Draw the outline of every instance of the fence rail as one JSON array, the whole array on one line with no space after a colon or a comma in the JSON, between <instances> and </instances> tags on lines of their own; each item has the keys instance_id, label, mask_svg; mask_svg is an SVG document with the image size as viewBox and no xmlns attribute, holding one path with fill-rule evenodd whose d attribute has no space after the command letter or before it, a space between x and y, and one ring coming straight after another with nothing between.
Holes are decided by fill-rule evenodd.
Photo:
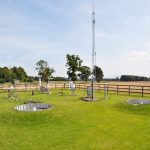
<instances>
[{"instance_id":1,"label":"fence rail","mask_svg":"<svg viewBox=\"0 0 150 150\"><path fill-rule=\"evenodd\" d=\"M120 92L121 93L127 93L128 95L135 94L141 94L139 95L144 96L144 94L150 94L150 86L136 85L129 85L113 84L109 84L95 83L94 85L94 89L98 91L104 91L105 86L107 86L107 92L115 92L118 96ZM21 90L25 91L30 90L38 90L39 88L38 83L23 83L19 84L15 84L14 86L16 90ZM44 84L42 85L45 86L49 88L50 89L68 89L69 87L69 83L67 82L62 83L52 82L54 83ZM87 87L92 85L89 83L76 83L76 89L86 89ZM8 91L9 87L7 84L0 84L0 90L1 92L5 92Z\"/></svg>"}]
</instances>

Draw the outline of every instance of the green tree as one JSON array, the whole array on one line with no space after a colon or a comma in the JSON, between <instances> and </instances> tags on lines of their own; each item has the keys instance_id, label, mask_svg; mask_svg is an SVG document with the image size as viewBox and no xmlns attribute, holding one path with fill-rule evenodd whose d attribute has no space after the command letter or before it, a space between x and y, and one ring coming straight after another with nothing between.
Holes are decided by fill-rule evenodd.
<instances>
[{"instance_id":1,"label":"green tree","mask_svg":"<svg viewBox=\"0 0 150 150\"><path fill-rule=\"evenodd\" d=\"M45 69L48 65L47 61L41 60L36 63L36 68L35 68L37 71L39 76L42 76Z\"/></svg>"},{"instance_id":2,"label":"green tree","mask_svg":"<svg viewBox=\"0 0 150 150\"><path fill-rule=\"evenodd\" d=\"M25 71L22 67L17 67L13 66L15 67L11 68L10 72L9 70L10 73L11 81L16 80L22 81L22 82L27 80L28 77L26 72Z\"/></svg>"},{"instance_id":3,"label":"green tree","mask_svg":"<svg viewBox=\"0 0 150 150\"><path fill-rule=\"evenodd\" d=\"M43 80L48 83L50 77L51 78L52 78L52 74L56 71L54 69L47 66L44 70L43 73Z\"/></svg>"},{"instance_id":4,"label":"green tree","mask_svg":"<svg viewBox=\"0 0 150 150\"><path fill-rule=\"evenodd\" d=\"M38 72L38 76L39 74L42 78L42 81L48 82L49 78L53 76L51 75L56 71L54 69L49 67L47 61L41 60L36 63L36 68L35 68Z\"/></svg>"},{"instance_id":5,"label":"green tree","mask_svg":"<svg viewBox=\"0 0 150 150\"><path fill-rule=\"evenodd\" d=\"M10 81L14 83L14 80L17 79L17 66L16 68L15 66L11 68L10 71Z\"/></svg>"},{"instance_id":6,"label":"green tree","mask_svg":"<svg viewBox=\"0 0 150 150\"><path fill-rule=\"evenodd\" d=\"M79 69L80 74L79 72L78 76L79 76L81 80L87 81L89 77L91 74L91 69L87 66L81 66Z\"/></svg>"},{"instance_id":7,"label":"green tree","mask_svg":"<svg viewBox=\"0 0 150 150\"><path fill-rule=\"evenodd\" d=\"M35 81L35 77L33 76L28 76L27 81L28 82L34 82Z\"/></svg>"},{"instance_id":8,"label":"green tree","mask_svg":"<svg viewBox=\"0 0 150 150\"><path fill-rule=\"evenodd\" d=\"M97 82L100 82L103 78L104 74L103 76L103 72L101 68L97 66L94 66L94 71L93 69L94 73L93 73Z\"/></svg>"},{"instance_id":9,"label":"green tree","mask_svg":"<svg viewBox=\"0 0 150 150\"><path fill-rule=\"evenodd\" d=\"M17 67L19 68L15 67L8 69L8 67L2 67L4 68L0 68L0 78L2 82L10 82L11 81L12 82L16 79L22 81L26 81L27 77L28 77L25 71L22 67Z\"/></svg>"},{"instance_id":10,"label":"green tree","mask_svg":"<svg viewBox=\"0 0 150 150\"><path fill-rule=\"evenodd\" d=\"M67 81L67 78L63 77L53 77L52 81Z\"/></svg>"},{"instance_id":11,"label":"green tree","mask_svg":"<svg viewBox=\"0 0 150 150\"><path fill-rule=\"evenodd\" d=\"M120 79L120 81L148 81L149 80L148 77L141 76L129 75L122 75Z\"/></svg>"},{"instance_id":12,"label":"green tree","mask_svg":"<svg viewBox=\"0 0 150 150\"><path fill-rule=\"evenodd\" d=\"M0 76L1 82L5 83L3 82L9 82L9 77L10 73L8 68L6 67L2 67L4 68L0 68Z\"/></svg>"},{"instance_id":13,"label":"green tree","mask_svg":"<svg viewBox=\"0 0 150 150\"><path fill-rule=\"evenodd\" d=\"M26 81L27 77L28 77L25 71L22 67L18 67L17 70L17 79L23 82L24 81Z\"/></svg>"},{"instance_id":14,"label":"green tree","mask_svg":"<svg viewBox=\"0 0 150 150\"><path fill-rule=\"evenodd\" d=\"M83 62L78 55L71 55L67 54L66 57L67 60L66 67L68 67L67 70L68 68L67 72L68 78L72 80L72 81L76 81L77 79L77 72L79 71L79 67L81 67L81 63Z\"/></svg>"},{"instance_id":15,"label":"green tree","mask_svg":"<svg viewBox=\"0 0 150 150\"><path fill-rule=\"evenodd\" d=\"M5 83L6 81L5 80L5 76L3 68L0 68L0 83Z\"/></svg>"}]
</instances>

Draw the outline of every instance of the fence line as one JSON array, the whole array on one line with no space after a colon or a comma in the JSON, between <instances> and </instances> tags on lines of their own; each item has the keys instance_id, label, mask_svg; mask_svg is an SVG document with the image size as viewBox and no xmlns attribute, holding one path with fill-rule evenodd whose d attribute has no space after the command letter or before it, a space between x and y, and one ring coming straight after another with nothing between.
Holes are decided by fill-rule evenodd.
<instances>
[{"instance_id":1,"label":"fence line","mask_svg":"<svg viewBox=\"0 0 150 150\"><path fill-rule=\"evenodd\" d=\"M107 92L115 92L118 96L120 92L121 93L128 93L128 95L135 94L139 94L143 97L146 94L150 94L150 86L136 85L127 85L111 84L107 84ZM25 91L30 90L38 90L39 88L38 83L23 83L19 84L15 84L14 86L16 90L21 90ZM68 82L59 83L55 82L51 82L53 83L43 84L43 86L47 86L50 89L68 89L69 87L69 86ZM76 83L76 89L86 89L87 87L92 85L89 83ZM104 87L106 84L99 83L95 83L94 85L94 89L98 91L104 91ZM9 87L7 84L0 84L0 91L2 92L4 92L8 91Z\"/></svg>"}]
</instances>

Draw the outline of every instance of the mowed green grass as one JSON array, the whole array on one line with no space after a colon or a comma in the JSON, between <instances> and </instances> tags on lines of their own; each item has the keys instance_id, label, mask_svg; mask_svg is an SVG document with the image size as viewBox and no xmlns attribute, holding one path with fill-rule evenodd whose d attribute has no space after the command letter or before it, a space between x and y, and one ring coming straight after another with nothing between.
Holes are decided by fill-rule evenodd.
<instances>
[{"instance_id":1,"label":"mowed green grass","mask_svg":"<svg viewBox=\"0 0 150 150\"><path fill-rule=\"evenodd\" d=\"M85 102L80 100L80 98L84 93L86 91L76 91L77 96L70 96L70 91L64 91L65 95L63 96L58 95L59 89L58 91L54 90L51 95L35 93L35 96L31 96L31 92L19 92L17 93L19 101L11 100L7 100L7 93L0 93L0 150L133 150L150 150L150 105L139 105L135 106L126 104L126 100L137 97L139 96L134 96L130 97L126 95L118 96L114 94L110 94L108 100L103 100L103 93L96 92L96 96L99 100L95 102ZM54 106L52 109L39 112L23 112L15 111L14 107L30 99L37 100L50 103ZM147 100L150 97L146 97Z\"/></svg>"}]
</instances>

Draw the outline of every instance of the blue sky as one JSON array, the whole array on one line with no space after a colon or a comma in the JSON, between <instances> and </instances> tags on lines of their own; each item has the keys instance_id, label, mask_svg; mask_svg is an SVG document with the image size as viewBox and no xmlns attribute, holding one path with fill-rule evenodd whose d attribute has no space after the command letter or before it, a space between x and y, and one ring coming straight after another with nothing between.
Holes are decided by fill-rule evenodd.
<instances>
[{"instance_id":1,"label":"blue sky","mask_svg":"<svg viewBox=\"0 0 150 150\"><path fill-rule=\"evenodd\" d=\"M91 61L92 45L91 41L92 37L91 28L91 0L0 0L0 66L23 66L29 75L37 75L35 68L35 63L41 59L48 61L50 67L53 67L56 71L55 76L67 76L65 67L66 61L66 54L78 54L83 61L83 65L91 66ZM149 70L150 62L150 0L95 0L96 24L96 43L97 65L101 67L104 73L105 77L115 77L126 74L150 76L150 68Z\"/></svg>"}]
</instances>

